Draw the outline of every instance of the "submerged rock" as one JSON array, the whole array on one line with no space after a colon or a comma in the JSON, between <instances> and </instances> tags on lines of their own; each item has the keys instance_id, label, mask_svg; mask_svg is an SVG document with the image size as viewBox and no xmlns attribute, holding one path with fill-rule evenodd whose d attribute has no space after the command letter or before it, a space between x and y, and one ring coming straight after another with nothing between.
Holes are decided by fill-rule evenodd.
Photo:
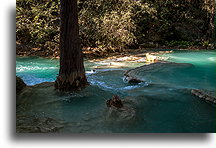
<instances>
[{"instance_id":1,"label":"submerged rock","mask_svg":"<svg viewBox=\"0 0 216 148\"><path fill-rule=\"evenodd\" d=\"M130 101L132 100L124 100L126 99L122 100L118 97L120 96L115 95L114 97L113 95L113 98L106 101L106 104L108 108L108 115L107 117L112 120L117 121L121 121L130 120L134 119L135 115L135 110L133 106L134 104L134 103Z\"/></svg>"},{"instance_id":2,"label":"submerged rock","mask_svg":"<svg viewBox=\"0 0 216 148\"><path fill-rule=\"evenodd\" d=\"M16 98L17 96L16 105L18 106L24 104L33 104L33 102L40 102L37 100L40 100L42 98L46 98L49 95L51 95L57 92L53 91L55 90L54 85L56 83L52 82L42 82L42 83L31 86L24 85L26 86L24 87L23 87L21 91L18 92ZM24 106L28 107L31 105L26 105ZM47 99L43 99L45 100ZM38 97L39 96L41 97Z\"/></svg>"},{"instance_id":3,"label":"submerged rock","mask_svg":"<svg viewBox=\"0 0 216 148\"><path fill-rule=\"evenodd\" d=\"M139 83L144 82L144 81L137 78L125 75L124 77L124 81L128 83L135 84Z\"/></svg>"},{"instance_id":4,"label":"submerged rock","mask_svg":"<svg viewBox=\"0 0 216 148\"><path fill-rule=\"evenodd\" d=\"M159 70L170 68L178 68L182 67L186 68L194 66L193 65L189 63L179 63L164 61L160 61L158 62L147 64L139 67L133 68L135 69L131 69L127 71L126 71L124 75L126 76L130 76L130 74L132 74L137 71L151 71L153 72Z\"/></svg>"},{"instance_id":5,"label":"submerged rock","mask_svg":"<svg viewBox=\"0 0 216 148\"><path fill-rule=\"evenodd\" d=\"M145 79L147 75L149 77L150 77L156 74L157 75L164 74L162 75L171 74L172 72L172 76L174 76L177 69L184 69L192 67L194 65L187 63L177 63L165 61L159 61L157 62L148 64L138 67L129 70L124 73L124 80L125 80L129 83L136 83L145 82L141 79ZM157 78L156 76L155 78Z\"/></svg>"},{"instance_id":6,"label":"submerged rock","mask_svg":"<svg viewBox=\"0 0 216 148\"><path fill-rule=\"evenodd\" d=\"M207 102L212 103L210 104L216 105L216 97L214 92L210 92L202 90L196 89L192 89L191 92L192 94Z\"/></svg>"},{"instance_id":7,"label":"submerged rock","mask_svg":"<svg viewBox=\"0 0 216 148\"><path fill-rule=\"evenodd\" d=\"M135 110L136 109L127 107L119 108L120 109L112 107L110 109L109 107L109 112L108 117L109 119L113 119L115 121L124 121L131 120L135 118Z\"/></svg>"},{"instance_id":8,"label":"submerged rock","mask_svg":"<svg viewBox=\"0 0 216 148\"><path fill-rule=\"evenodd\" d=\"M16 94L18 94L27 86L21 78L16 76Z\"/></svg>"},{"instance_id":9,"label":"submerged rock","mask_svg":"<svg viewBox=\"0 0 216 148\"><path fill-rule=\"evenodd\" d=\"M62 128L64 127L66 123L65 122L61 120L57 120L49 117L38 118L34 117L18 117L17 120L16 132L19 133L42 133L57 132Z\"/></svg>"}]
</instances>

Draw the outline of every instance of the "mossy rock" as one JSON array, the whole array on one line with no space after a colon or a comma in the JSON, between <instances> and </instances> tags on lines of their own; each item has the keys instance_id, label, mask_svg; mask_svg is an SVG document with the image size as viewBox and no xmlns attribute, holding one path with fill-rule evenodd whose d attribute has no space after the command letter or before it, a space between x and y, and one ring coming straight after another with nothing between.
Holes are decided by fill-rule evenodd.
<instances>
[{"instance_id":1,"label":"mossy rock","mask_svg":"<svg viewBox=\"0 0 216 148\"><path fill-rule=\"evenodd\" d=\"M16 94L20 93L26 86L26 85L23 80L19 77L16 76Z\"/></svg>"}]
</instances>

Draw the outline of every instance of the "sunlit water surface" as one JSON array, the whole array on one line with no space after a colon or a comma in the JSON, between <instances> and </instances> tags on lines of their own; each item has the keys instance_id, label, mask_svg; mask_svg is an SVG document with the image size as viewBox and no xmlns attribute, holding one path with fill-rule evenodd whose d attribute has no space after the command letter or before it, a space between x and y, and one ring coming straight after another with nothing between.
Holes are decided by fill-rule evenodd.
<instances>
[{"instance_id":1,"label":"sunlit water surface","mask_svg":"<svg viewBox=\"0 0 216 148\"><path fill-rule=\"evenodd\" d=\"M172 69L166 68L160 71L155 70L146 72L144 71L137 73L137 77L146 81L139 84L128 84L123 81L123 75L125 71L131 68L143 65L146 63L129 63L131 62L121 63L126 65L126 68L106 69L100 69L92 72L93 66L107 64L106 62L97 63L85 61L85 66L88 79L91 85L82 91L71 93L62 93L55 91L53 87L48 86L38 87L34 87L22 95L17 99L22 99L25 105L21 109L17 108L19 114L30 117L48 117L64 121L66 124L59 132L82 132L99 133L128 132L216 132L216 115L215 108L211 105L190 94L192 88L204 89L210 91L215 91L216 61L216 51L203 51L195 52L181 51L159 56L169 57L169 61L181 63L190 63L194 65L192 67ZM55 80L59 69L59 61L57 60L33 57L17 57L16 64L16 75L21 77L28 85L34 85L43 82L49 81L51 82ZM130 101L131 106L135 111L134 117L129 120L125 117L114 117L106 107L105 100L110 98L116 94L126 100Z\"/></svg>"}]
</instances>

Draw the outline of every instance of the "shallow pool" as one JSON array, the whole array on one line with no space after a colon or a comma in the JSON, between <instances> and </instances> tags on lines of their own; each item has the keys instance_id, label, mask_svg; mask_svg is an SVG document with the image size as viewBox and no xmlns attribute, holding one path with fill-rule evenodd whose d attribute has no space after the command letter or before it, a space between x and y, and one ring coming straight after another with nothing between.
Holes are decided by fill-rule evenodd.
<instances>
[{"instance_id":1,"label":"shallow pool","mask_svg":"<svg viewBox=\"0 0 216 148\"><path fill-rule=\"evenodd\" d=\"M189 91L193 88L205 89L211 91L215 91L216 61L215 62L216 51L204 51L194 52L182 51L159 56L164 56L169 57L169 61L181 63L191 63L193 66L187 68L171 69L167 68L159 71L156 70L147 72L144 71L137 74L140 78L146 81L139 84L128 84L123 81L123 75L125 70L145 64L146 63L138 63L134 64L126 63L129 67L109 69L99 69L95 72L91 72L94 66L104 64L85 61L85 65L88 79L91 85L82 91L70 93L62 93L54 90L53 86L47 85L42 85L33 87L25 91L18 99L22 100L21 107L17 108L18 117L27 117L22 119L27 123L32 119L49 117L61 121L65 123L59 132L73 132L78 133L82 132L93 133L128 133L134 132L138 133L153 132L216 132L216 113L214 107L192 95ZM22 78L28 85L32 85L47 81L54 81L58 73L59 65L57 60L32 57L17 57L16 74ZM105 100L110 98L116 94L129 103L128 108L133 110L132 115L132 119L128 117L129 112L120 115L108 109L105 104ZM21 119L17 118L18 123L22 124Z\"/></svg>"}]
</instances>

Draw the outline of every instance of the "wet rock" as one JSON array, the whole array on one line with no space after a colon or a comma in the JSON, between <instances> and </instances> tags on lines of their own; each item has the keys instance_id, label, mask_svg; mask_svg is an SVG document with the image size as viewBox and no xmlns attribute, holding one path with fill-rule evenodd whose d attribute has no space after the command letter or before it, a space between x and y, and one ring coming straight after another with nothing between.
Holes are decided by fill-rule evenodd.
<instances>
[{"instance_id":1,"label":"wet rock","mask_svg":"<svg viewBox=\"0 0 216 148\"><path fill-rule=\"evenodd\" d=\"M159 69L159 70L163 69L178 68L186 68L191 67L194 65L187 63L178 63L166 61L159 61L157 62L148 64L142 65L144 66L137 67L133 69L131 69L127 71L126 71L124 75L126 76L129 75L135 71L141 71L139 70L146 71L150 71L150 70L154 71L155 69Z\"/></svg>"},{"instance_id":2,"label":"wet rock","mask_svg":"<svg viewBox=\"0 0 216 148\"><path fill-rule=\"evenodd\" d=\"M144 82L144 81L137 78L131 76L125 75L124 77L124 81L131 84L135 84L139 83Z\"/></svg>"},{"instance_id":3,"label":"wet rock","mask_svg":"<svg viewBox=\"0 0 216 148\"><path fill-rule=\"evenodd\" d=\"M122 121L131 120L135 118L135 109L133 108L125 107L117 109L118 108L111 107L110 109L109 107L109 112L108 116L109 114L108 118L111 119L113 119L115 121Z\"/></svg>"},{"instance_id":4,"label":"wet rock","mask_svg":"<svg viewBox=\"0 0 216 148\"><path fill-rule=\"evenodd\" d=\"M214 92L212 92L196 89L192 89L191 92L192 94L209 103L213 104L215 107L216 103L216 97Z\"/></svg>"},{"instance_id":5,"label":"wet rock","mask_svg":"<svg viewBox=\"0 0 216 148\"><path fill-rule=\"evenodd\" d=\"M133 119L135 119L136 112L135 109L136 103L132 100L126 99L124 99L121 101L123 105L121 108L118 108L114 106L108 106L108 111L107 116L106 116L108 121L113 121L117 122L117 121L121 122L122 121L133 121Z\"/></svg>"},{"instance_id":6,"label":"wet rock","mask_svg":"<svg viewBox=\"0 0 216 148\"><path fill-rule=\"evenodd\" d=\"M146 62L155 62L159 60L157 58L159 57L149 54L150 53L146 53Z\"/></svg>"},{"instance_id":7,"label":"wet rock","mask_svg":"<svg viewBox=\"0 0 216 148\"><path fill-rule=\"evenodd\" d=\"M118 97L120 96L114 95L112 98L112 99L107 100L106 103L107 107L111 107L122 108L123 106L123 104L120 98Z\"/></svg>"},{"instance_id":8,"label":"wet rock","mask_svg":"<svg viewBox=\"0 0 216 148\"><path fill-rule=\"evenodd\" d=\"M115 95L114 97L113 95L113 98L106 101L106 104L108 108L108 116L107 116L109 120L120 121L122 121L131 120L135 118L135 112L136 114L134 107L134 102L130 100L126 99L122 100L118 97L120 96Z\"/></svg>"},{"instance_id":9,"label":"wet rock","mask_svg":"<svg viewBox=\"0 0 216 148\"><path fill-rule=\"evenodd\" d=\"M19 94L26 86L26 85L23 80L19 77L16 76L16 94Z\"/></svg>"},{"instance_id":10,"label":"wet rock","mask_svg":"<svg viewBox=\"0 0 216 148\"><path fill-rule=\"evenodd\" d=\"M48 117L39 118L35 117L21 117L23 118L18 117L17 120L16 132L19 133L42 133L57 132L62 128L64 127L66 123L64 121L58 120Z\"/></svg>"}]
</instances>

